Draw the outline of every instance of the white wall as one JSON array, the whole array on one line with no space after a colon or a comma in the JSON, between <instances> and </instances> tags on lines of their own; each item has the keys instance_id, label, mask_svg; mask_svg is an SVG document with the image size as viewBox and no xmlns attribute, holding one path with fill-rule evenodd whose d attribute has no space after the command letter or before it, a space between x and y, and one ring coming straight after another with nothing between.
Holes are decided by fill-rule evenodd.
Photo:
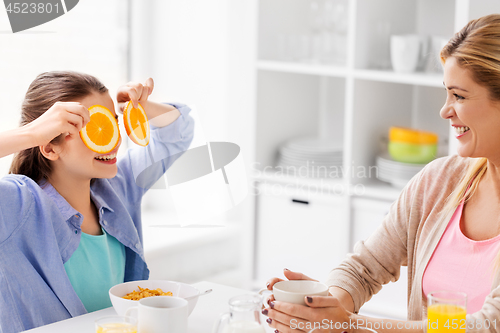
<instances>
[{"instance_id":1,"label":"white wall","mask_svg":"<svg viewBox=\"0 0 500 333\"><path fill-rule=\"evenodd\" d=\"M127 24L126 20L127 6L123 6L123 0L108 0L104 3L99 0L86 0L79 2L77 6L66 14L50 22L26 31L12 34L6 11L0 8L0 99L1 103L0 114L0 131L4 131L18 126L20 118L20 107L25 94L30 84L38 74L46 71L61 70L72 70L87 73L98 77L108 88L113 99L118 87L126 82L127 75L126 70L127 56L126 52L127 42ZM8 172L12 156L8 156L0 159L0 177Z\"/></svg>"},{"instance_id":2,"label":"white wall","mask_svg":"<svg viewBox=\"0 0 500 333\"><path fill-rule=\"evenodd\" d=\"M161 101L176 101L185 103L196 108L201 119L207 141L227 140L227 106L228 92L227 88L228 58L228 0L215 0L207 1L199 0L167 1L133 0L132 41L132 80L143 80L149 76L155 78L155 92L151 99Z\"/></svg>"},{"instance_id":3,"label":"white wall","mask_svg":"<svg viewBox=\"0 0 500 333\"><path fill-rule=\"evenodd\" d=\"M151 99L159 101L176 101L185 103L195 108L207 141L230 141L238 144L247 166L249 183L253 151L254 115L255 59L256 19L257 0L164 0L132 0L132 80L143 80L149 76L155 78L155 91ZM242 257L238 260L242 269L234 281L219 281L244 287L251 277L253 231L252 226L252 196L248 195L247 200L234 209L218 219L216 223L227 221L231 223L235 222L242 227L241 249ZM162 206L162 210L167 211L170 207ZM226 251L239 251L229 247ZM162 195L159 191L156 196Z\"/></svg>"}]
</instances>

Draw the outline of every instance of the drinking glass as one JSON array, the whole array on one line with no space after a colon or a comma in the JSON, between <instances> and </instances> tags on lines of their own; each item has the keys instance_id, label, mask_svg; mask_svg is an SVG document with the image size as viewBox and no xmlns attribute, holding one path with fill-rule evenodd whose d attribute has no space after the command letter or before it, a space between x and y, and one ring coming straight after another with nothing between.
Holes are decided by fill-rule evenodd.
<instances>
[{"instance_id":1,"label":"drinking glass","mask_svg":"<svg viewBox=\"0 0 500 333\"><path fill-rule=\"evenodd\" d=\"M96 333L137 333L137 319L132 317L124 316L108 316L99 318L95 321Z\"/></svg>"},{"instance_id":2,"label":"drinking glass","mask_svg":"<svg viewBox=\"0 0 500 333\"><path fill-rule=\"evenodd\" d=\"M265 329L260 322L260 311L262 303L262 299L260 295L254 294L252 295L244 295L233 297L229 301L230 312L223 314L214 328L213 333L265 333Z\"/></svg>"},{"instance_id":3,"label":"drinking glass","mask_svg":"<svg viewBox=\"0 0 500 333\"><path fill-rule=\"evenodd\" d=\"M427 315L428 321L427 333L458 332L465 332L466 324L466 309L467 297L465 293L452 291L438 291L429 293L427 297L428 299Z\"/></svg>"}]
</instances>

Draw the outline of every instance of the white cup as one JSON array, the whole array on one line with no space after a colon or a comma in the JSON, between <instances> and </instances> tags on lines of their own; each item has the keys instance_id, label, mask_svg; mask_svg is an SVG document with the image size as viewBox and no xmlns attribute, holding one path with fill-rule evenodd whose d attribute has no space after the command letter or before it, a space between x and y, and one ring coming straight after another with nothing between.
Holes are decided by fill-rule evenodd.
<instances>
[{"instance_id":1,"label":"white cup","mask_svg":"<svg viewBox=\"0 0 500 333\"><path fill-rule=\"evenodd\" d=\"M408 73L414 72L417 68L419 60L421 43L421 38L417 35L392 35L390 42L391 60L392 66L395 72Z\"/></svg>"},{"instance_id":2,"label":"white cup","mask_svg":"<svg viewBox=\"0 0 500 333\"><path fill-rule=\"evenodd\" d=\"M138 311L138 331L144 333L187 333L188 303L185 299L177 297L167 296L155 296L141 299L138 306L129 308L126 312L126 316L130 316L131 311Z\"/></svg>"},{"instance_id":3,"label":"white cup","mask_svg":"<svg viewBox=\"0 0 500 333\"><path fill-rule=\"evenodd\" d=\"M273 285L273 293L275 300L285 302L303 305L306 305L305 298L307 296L328 296L328 286L322 283L314 281L306 280L291 280L289 281L280 281ZM268 289L263 289L258 293L262 293Z\"/></svg>"}]
</instances>

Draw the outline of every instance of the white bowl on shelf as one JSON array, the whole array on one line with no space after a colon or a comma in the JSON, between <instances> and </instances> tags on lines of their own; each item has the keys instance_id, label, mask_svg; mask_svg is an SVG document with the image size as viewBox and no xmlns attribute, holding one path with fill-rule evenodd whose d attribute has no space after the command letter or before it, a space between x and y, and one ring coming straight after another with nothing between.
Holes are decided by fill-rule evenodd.
<instances>
[{"instance_id":1,"label":"white bowl on shelf","mask_svg":"<svg viewBox=\"0 0 500 333\"><path fill-rule=\"evenodd\" d=\"M138 301L131 300L122 298L127 294L133 291L138 291L138 285L142 288L153 289L159 288L164 292L172 292L174 296L184 298L201 294L198 289L188 284L173 281L161 280L139 280L137 281L132 281L119 284L114 286L109 290L109 294L113 307L118 314L119 315L124 316L127 309L134 306L138 306ZM197 303L199 297L195 297L188 300L188 315L190 315Z\"/></svg>"},{"instance_id":2,"label":"white bowl on shelf","mask_svg":"<svg viewBox=\"0 0 500 333\"><path fill-rule=\"evenodd\" d=\"M378 169L377 172L377 178L382 181L387 182L397 188L402 188L419 172L424 168L426 164L415 164L399 162L392 159L388 153L384 153L378 156L377 155L376 164Z\"/></svg>"}]
</instances>

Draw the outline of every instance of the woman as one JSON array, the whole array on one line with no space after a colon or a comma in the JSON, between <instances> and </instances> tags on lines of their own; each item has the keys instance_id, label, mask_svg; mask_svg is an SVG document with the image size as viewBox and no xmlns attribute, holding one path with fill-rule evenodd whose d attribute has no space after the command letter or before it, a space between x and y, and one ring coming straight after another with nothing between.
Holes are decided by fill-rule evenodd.
<instances>
[{"instance_id":1,"label":"woman","mask_svg":"<svg viewBox=\"0 0 500 333\"><path fill-rule=\"evenodd\" d=\"M426 315L427 293L442 289L466 292L468 297L467 332L500 332L500 219L499 214L500 186L500 15L495 14L471 21L449 41L440 54L444 69L444 85L448 96L440 114L454 129L458 143L458 155L435 160L410 181L377 231L366 240L356 244L354 251L340 266L331 272L328 281L332 297L306 297L306 307L270 300L270 307L262 311L269 316L268 322L278 333L299 332L297 323L310 324L327 319L339 324L314 330L314 332L357 332L356 323L377 328L377 332L424 332ZM401 266L408 266L408 321L368 318L357 314L362 305L385 284L398 279ZM284 273L288 279L309 279L301 274L288 271ZM269 289L280 279L271 279L268 284Z\"/></svg>"},{"instance_id":2,"label":"woman","mask_svg":"<svg viewBox=\"0 0 500 333\"><path fill-rule=\"evenodd\" d=\"M99 104L109 109L116 117L114 104L105 86L93 76L72 72L50 72L39 75L30 85L22 106L21 127L0 134L0 157L16 152L11 168L11 174L0 179L0 333L17 332L111 306L108 291L111 286L126 281L147 279L149 274L142 247L141 208L142 196L163 174L178 156L188 148L193 136L193 121L188 114L190 109L182 105L158 104L147 100L153 89L153 79L148 79L145 84L131 83L119 88L116 99L122 112L126 101L143 104L147 115L153 123L149 147L136 146L117 162L116 154L120 144L110 153L100 154L93 152L83 142L78 132L90 121L88 107ZM137 186L136 177L147 168L148 182ZM150 165L152 157L163 162Z\"/></svg>"}]
</instances>

